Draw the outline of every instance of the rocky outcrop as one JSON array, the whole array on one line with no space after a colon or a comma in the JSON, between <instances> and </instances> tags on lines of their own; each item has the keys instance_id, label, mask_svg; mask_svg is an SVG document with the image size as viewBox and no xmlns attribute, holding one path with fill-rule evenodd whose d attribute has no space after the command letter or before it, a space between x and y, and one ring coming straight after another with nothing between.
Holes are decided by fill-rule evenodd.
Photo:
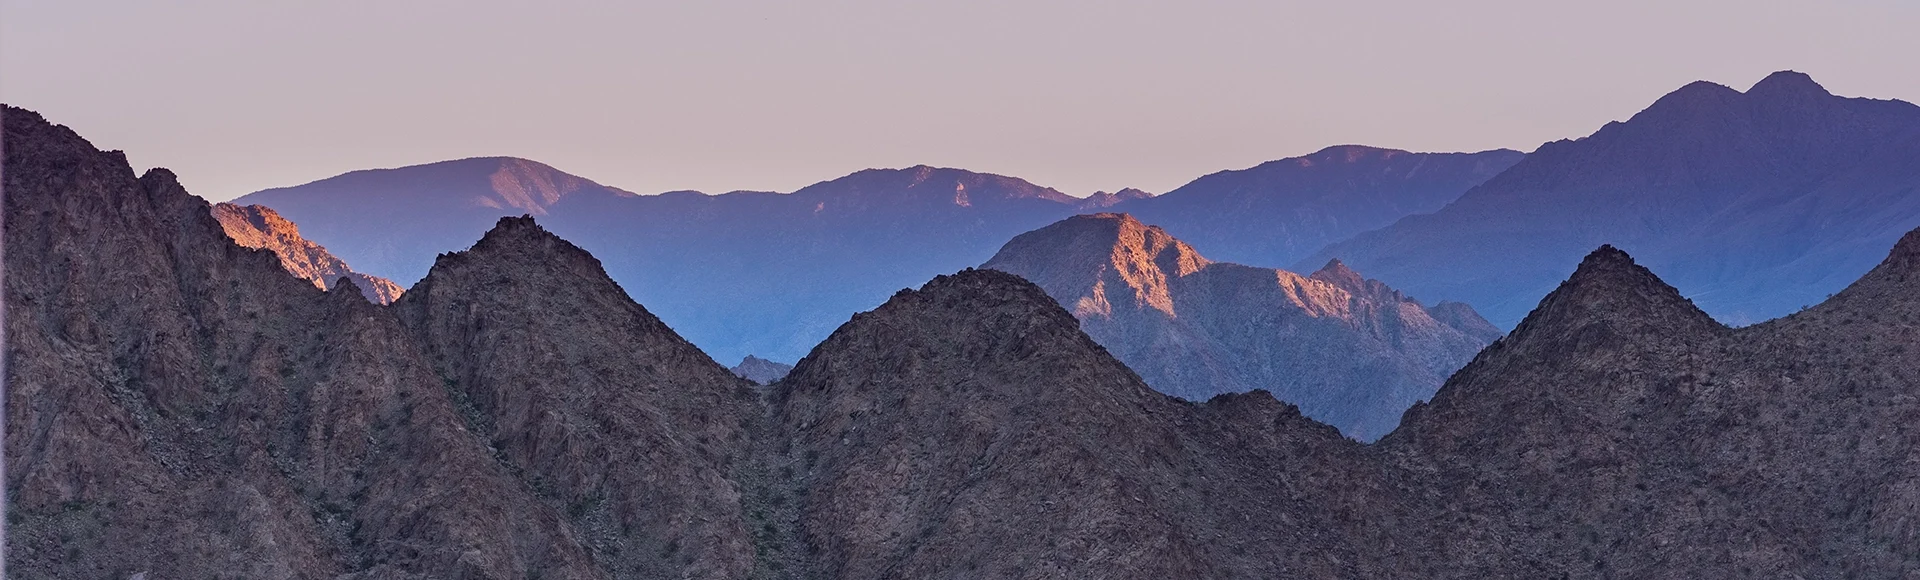
<instances>
[{"instance_id":1,"label":"rocky outcrop","mask_svg":"<svg viewBox=\"0 0 1920 580\"><path fill-rule=\"evenodd\" d=\"M1461 304L1430 309L1379 282L1367 279L1336 261L1307 277L1285 271L1213 262L1156 226L1149 226L1124 213L1077 216L1015 238L983 267L1010 272L1034 281L1078 317L1084 330L1159 391L1197 401L1221 394L1263 390L1362 441L1371 441L1392 430L1407 407L1432 395L1442 382L1502 333Z\"/></svg>"},{"instance_id":2,"label":"rocky outcrop","mask_svg":"<svg viewBox=\"0 0 1920 580\"><path fill-rule=\"evenodd\" d=\"M781 379L793 369L792 365L775 362L752 355L748 355L737 365L729 369L733 374L762 385L770 384Z\"/></svg>"},{"instance_id":3,"label":"rocky outcrop","mask_svg":"<svg viewBox=\"0 0 1920 580\"><path fill-rule=\"evenodd\" d=\"M243 247L270 250L278 256L283 267L296 276L311 281L321 290L329 290L345 277L375 304L389 304L405 290L389 280L353 271L345 262L327 252L325 248L301 237L297 227L270 208L259 205L241 206L229 203L213 204L213 214L229 237Z\"/></svg>"}]
</instances>

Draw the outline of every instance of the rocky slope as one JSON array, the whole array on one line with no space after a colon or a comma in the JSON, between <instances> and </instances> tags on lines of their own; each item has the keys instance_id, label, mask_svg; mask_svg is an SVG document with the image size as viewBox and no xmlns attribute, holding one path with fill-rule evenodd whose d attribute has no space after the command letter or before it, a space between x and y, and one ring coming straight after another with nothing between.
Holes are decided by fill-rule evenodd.
<instances>
[{"instance_id":1,"label":"rocky slope","mask_svg":"<svg viewBox=\"0 0 1920 580\"><path fill-rule=\"evenodd\" d=\"M1413 216L1326 249L1295 265L1310 268L1335 257L1416 296L1469 303L1501 327L1511 327L1592 248L1608 243L1631 252L1673 279L1718 320L1744 325L1791 313L1835 293L1872 267L1891 243L1920 223L1920 107L1906 102L1834 96L1804 74L1780 71L1744 91L1700 81L1671 92L1625 122L1610 123L1586 138L1548 143L1516 165L1433 214Z\"/></svg>"},{"instance_id":2,"label":"rocky slope","mask_svg":"<svg viewBox=\"0 0 1920 580\"><path fill-rule=\"evenodd\" d=\"M377 304L390 304L405 290L392 281L354 271L343 261L327 252L325 248L301 237L297 227L270 208L258 205L241 206L228 203L213 204L213 214L229 237L243 247L270 250L278 256L283 267L296 276L313 282L318 289L329 290L343 278L349 278L369 300Z\"/></svg>"},{"instance_id":3,"label":"rocky slope","mask_svg":"<svg viewBox=\"0 0 1920 580\"><path fill-rule=\"evenodd\" d=\"M1203 401L1216 395L1262 389L1362 441L1371 441L1392 430L1407 407L1431 396L1443 381L1501 333L1464 305L1444 304L1431 309L1334 261L1310 276L1212 261L1158 227L1146 225L1126 214L1107 213L1077 216L1015 238L982 267L1006 271L1032 280L1081 320L1083 330L1162 393Z\"/></svg>"}]
</instances>

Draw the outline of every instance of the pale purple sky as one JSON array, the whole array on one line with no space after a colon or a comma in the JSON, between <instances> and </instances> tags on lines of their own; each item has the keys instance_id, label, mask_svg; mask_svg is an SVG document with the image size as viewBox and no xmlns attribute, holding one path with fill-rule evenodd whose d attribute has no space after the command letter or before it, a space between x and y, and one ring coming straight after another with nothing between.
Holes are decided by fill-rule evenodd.
<instances>
[{"instance_id":1,"label":"pale purple sky","mask_svg":"<svg viewBox=\"0 0 1920 580\"><path fill-rule=\"evenodd\" d=\"M1743 90L1772 70L1800 69L1839 94L1920 101L1920 2L1899 0L1813 2L1701 1L1495 1L1149 2L1115 1L823 2L189 1L0 0L0 101L40 111L107 148L126 150L136 167L173 167L191 190L215 201L353 170L485 155L519 155L634 192L749 189L786 191L863 168L932 164L1014 175L1076 195L1131 186L1161 193L1199 175L1347 143L1425 150L1531 149L1546 140L1583 135L1692 80L1707 79Z\"/></svg>"}]
</instances>

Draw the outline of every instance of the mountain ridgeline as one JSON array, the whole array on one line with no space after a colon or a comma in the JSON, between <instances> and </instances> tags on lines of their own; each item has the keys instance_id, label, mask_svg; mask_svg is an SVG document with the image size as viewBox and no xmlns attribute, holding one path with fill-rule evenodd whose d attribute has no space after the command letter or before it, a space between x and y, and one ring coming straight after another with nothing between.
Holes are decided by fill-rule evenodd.
<instances>
[{"instance_id":1,"label":"mountain ridgeline","mask_svg":"<svg viewBox=\"0 0 1920 580\"><path fill-rule=\"evenodd\" d=\"M235 201L272 207L303 227L309 236L364 271L410 283L425 274L435 254L464 248L499 216L535 215L543 225L598 255L622 286L704 350L724 361L751 355L795 361L856 311L872 309L897 289L985 261L1014 236L1089 210L1138 211L1247 263L1279 266L1333 241L1445 203L1520 157L1510 150L1473 154L1422 154L1358 147L1339 147L1304 157L1208 176L1160 198L1132 188L1080 198L1016 178L949 168L868 169L786 193L738 192L714 195L683 191L639 197L523 159L483 158L351 173L303 185L256 192ZM1254 250L1221 237L1244 237ZM1205 216L1227 216L1228 225Z\"/></svg>"},{"instance_id":2,"label":"mountain ridgeline","mask_svg":"<svg viewBox=\"0 0 1920 580\"><path fill-rule=\"evenodd\" d=\"M1034 282L1081 320L1084 331L1159 391L1192 400L1205 400L1220 394L1262 389L1358 439L1369 442L1392 430L1408 406L1430 397L1449 376L1502 333L1461 303L1442 304L1430 309L1376 281L1366 280L1337 261L1310 275L1210 261L1189 245L1126 214L1080 215L1015 238L982 267L1011 272Z\"/></svg>"},{"instance_id":3,"label":"mountain ridgeline","mask_svg":"<svg viewBox=\"0 0 1920 580\"><path fill-rule=\"evenodd\" d=\"M391 306L370 304L357 289L324 290L286 271L274 255L236 245L210 211L161 168L137 177L125 160L26 110L4 109L8 571L29 578L731 578L1648 577L1909 577L1920 573L1920 331L1920 230L1906 234L1874 269L1827 301L1781 319L1737 329L1721 325L1621 250L1595 250L1507 336L1491 344L1376 444L1360 444L1261 391L1188 401L1157 393L1092 338L1042 285L985 268L938 277L842 324L770 388L734 376L629 298L591 255L526 218L504 218L467 250L439 256L425 277ZM1168 238L1168 267L1208 268ZM1465 312L1430 308L1435 321Z\"/></svg>"},{"instance_id":4,"label":"mountain ridgeline","mask_svg":"<svg viewBox=\"0 0 1920 580\"><path fill-rule=\"evenodd\" d=\"M1584 139L1551 142L1435 213L1409 216L1388 227L1336 243L1295 264L1305 268L1336 258L1416 296L1469 303L1502 328L1510 328L1592 248L1607 243L1631 252L1678 282L1706 311L1724 322L1749 324L1788 314L1840 290L1874 265L1886 247L1920 223L1920 107L1903 101L1836 97L1805 74L1790 71L1772 74L1743 92L1709 82L1695 82L1666 95L1625 122L1610 123Z\"/></svg>"}]
</instances>

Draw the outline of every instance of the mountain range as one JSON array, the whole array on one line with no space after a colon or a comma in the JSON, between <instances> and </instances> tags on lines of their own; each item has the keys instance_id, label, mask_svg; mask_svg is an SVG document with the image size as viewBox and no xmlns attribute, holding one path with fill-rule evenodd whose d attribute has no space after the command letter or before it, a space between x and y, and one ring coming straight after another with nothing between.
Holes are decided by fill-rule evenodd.
<instances>
[{"instance_id":1,"label":"mountain range","mask_svg":"<svg viewBox=\"0 0 1920 580\"><path fill-rule=\"evenodd\" d=\"M1304 414L1365 442L1392 431L1407 407L1429 398L1444 380L1503 333L1461 303L1443 303L1430 308L1376 281L1366 279L1336 261L1310 275L1211 261L1181 240L1125 214L1105 213L1077 216L1016 237L982 267L1012 273L1034 282L1079 319L1083 330L1157 391L1200 402L1221 394L1263 390L1300 407Z\"/></svg>"},{"instance_id":2,"label":"mountain range","mask_svg":"<svg viewBox=\"0 0 1920 580\"><path fill-rule=\"evenodd\" d=\"M1332 245L1293 265L1306 268L1337 258L1415 296L1470 303L1503 329L1513 326L1586 250L1606 242L1631 252L1658 270L1673 272L1673 280L1714 317L1733 324L1749 324L1788 314L1836 292L1873 266L1883 249L1920 223L1920 106L1900 101L1837 97L1803 73L1786 71L1770 75L1743 92L1709 82L1695 82L1666 95L1625 122L1610 123L1586 138L1549 143L1436 212L1406 217L1389 226Z\"/></svg>"},{"instance_id":3,"label":"mountain range","mask_svg":"<svg viewBox=\"0 0 1920 580\"><path fill-rule=\"evenodd\" d=\"M234 243L203 202L161 168L136 176L123 154L98 151L72 131L10 106L0 112L4 133L8 571L27 578L731 578L1648 577L1908 577L1920 572L1920 396L1920 230L1898 239L1876 267L1823 303L1765 324L1728 328L1616 247L1594 249L1506 336L1491 344L1378 443L1361 444L1259 391L1192 402L1157 393L1082 330L1083 323L1038 285L1002 271L966 269L901 292L839 326L775 385L760 388L731 374L624 293L592 255L527 218L500 219L468 249L438 256L426 276L388 307L343 284L326 291L284 269L278 257Z\"/></svg>"},{"instance_id":4,"label":"mountain range","mask_svg":"<svg viewBox=\"0 0 1920 580\"><path fill-rule=\"evenodd\" d=\"M1338 239L1444 203L1520 157L1510 150L1473 154L1423 154L1359 147L1339 147L1304 157L1209 176L1158 198L1134 189L1079 198L1016 178L948 168L869 169L786 193L736 192L717 195L683 192L637 196L519 158L483 158L351 173L303 185L260 191L234 201L271 207L300 225L307 235L361 270L408 284L425 273L435 254L461 249L499 217L527 214L601 257L615 280L693 342L723 361L754 355L774 360L794 361L854 312L872 308L895 291L942 273L982 263L1010 238L1083 211L1138 211L1248 263L1277 266ZM1227 237L1248 239L1246 251Z\"/></svg>"}]
</instances>

